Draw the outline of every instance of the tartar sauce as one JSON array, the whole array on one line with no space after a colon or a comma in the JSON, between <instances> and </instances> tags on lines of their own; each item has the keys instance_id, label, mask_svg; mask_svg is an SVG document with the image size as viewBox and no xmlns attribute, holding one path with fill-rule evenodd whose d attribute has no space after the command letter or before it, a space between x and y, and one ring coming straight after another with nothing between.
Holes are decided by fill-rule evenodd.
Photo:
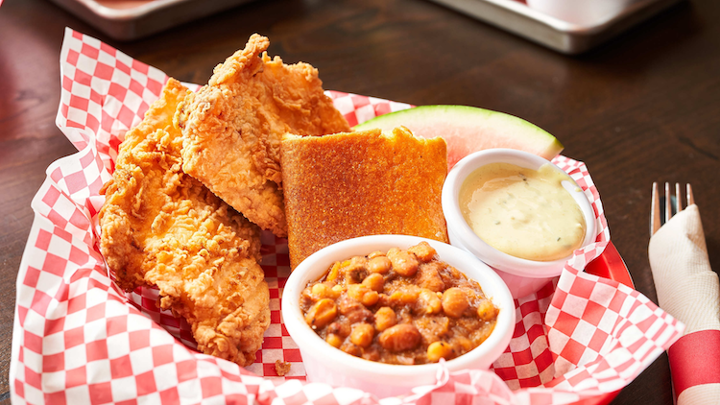
<instances>
[{"instance_id":1,"label":"tartar sauce","mask_svg":"<svg viewBox=\"0 0 720 405\"><path fill-rule=\"evenodd\" d=\"M568 256L582 245L586 230L584 218L581 209L568 191L563 188L562 181L574 182L567 174L557 171L550 164L543 165L538 171L507 163L493 163L478 168L468 176L462 185L459 196L460 209L465 219L475 233L484 241L495 248L510 255L526 259L540 261L549 261L561 259Z\"/></svg>"}]
</instances>

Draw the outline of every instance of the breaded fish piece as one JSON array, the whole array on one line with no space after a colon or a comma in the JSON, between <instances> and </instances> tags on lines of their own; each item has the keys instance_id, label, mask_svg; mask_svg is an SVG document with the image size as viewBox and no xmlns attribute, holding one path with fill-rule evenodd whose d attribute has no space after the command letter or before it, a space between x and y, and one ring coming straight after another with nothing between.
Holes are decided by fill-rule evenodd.
<instances>
[{"instance_id":1,"label":"breaded fish piece","mask_svg":"<svg viewBox=\"0 0 720 405\"><path fill-rule=\"evenodd\" d=\"M407 128L401 127L384 134L379 129L312 137L300 137L288 134L283 137L281 150L282 156L284 193L288 222L288 244L291 269L313 253L331 244L355 237L379 234L393 234L414 235L448 243L446 222L442 211L441 194L447 171L446 141L440 137L429 139L415 137Z\"/></svg>"},{"instance_id":2,"label":"breaded fish piece","mask_svg":"<svg viewBox=\"0 0 720 405\"><path fill-rule=\"evenodd\" d=\"M249 39L245 49L238 51L215 68L209 83L196 93L189 95L178 112L177 121L185 136L183 170L199 180L225 201L247 217L252 222L280 237L286 236L287 228L281 187L280 146L281 136L287 132L299 135L320 135L350 130L349 125L340 112L335 109L331 99L324 94L317 70L305 62L286 66L278 56L271 60L265 52L269 45L268 39L256 34Z\"/></svg>"},{"instance_id":3,"label":"breaded fish piece","mask_svg":"<svg viewBox=\"0 0 720 405\"><path fill-rule=\"evenodd\" d=\"M260 258L260 240L259 229L217 197L201 183L183 172L181 156L182 134L173 124L173 116L180 101L185 97L187 89L174 79L170 79L158 100L152 105L139 125L128 132L120 148L112 180L103 187L106 201L99 214L101 229L101 251L119 286L128 291L145 284L158 286L161 307L187 319L200 351L235 362L242 366L252 364L270 321L269 290L258 262Z\"/></svg>"}]
</instances>

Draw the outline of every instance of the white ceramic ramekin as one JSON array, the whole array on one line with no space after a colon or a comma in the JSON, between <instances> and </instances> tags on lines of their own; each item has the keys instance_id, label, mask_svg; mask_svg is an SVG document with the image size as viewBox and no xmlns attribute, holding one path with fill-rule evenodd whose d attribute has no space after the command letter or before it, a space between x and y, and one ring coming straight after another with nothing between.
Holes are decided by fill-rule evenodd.
<instances>
[{"instance_id":1,"label":"white ceramic ramekin","mask_svg":"<svg viewBox=\"0 0 720 405\"><path fill-rule=\"evenodd\" d=\"M533 154L513 149L490 149L468 155L457 163L447 176L442 193L442 205L448 228L448 234L451 244L468 251L493 268L505 282L515 298L521 298L540 289L553 278L561 274L564 265L571 256L553 261L536 261L519 258L500 251L486 243L474 233L462 215L458 200L459 192L464 181L471 172L487 164L504 162L527 168L536 170L545 164L551 164L557 171L563 171L545 159ZM586 232L582 247L594 242L596 235L596 220L592 206L582 190L572 181L563 182L564 188L570 193L579 206L585 220Z\"/></svg>"},{"instance_id":2,"label":"white ceramic ramekin","mask_svg":"<svg viewBox=\"0 0 720 405\"><path fill-rule=\"evenodd\" d=\"M353 356L331 346L318 336L306 323L299 307L300 295L309 282L317 281L337 261L360 255L366 255L374 251L386 251L393 247L406 249L423 241L428 242L437 252L440 259L461 271L469 278L477 281L485 293L499 309L496 327L488 339L470 352L444 363L448 370L455 371L466 369L487 369L508 346L515 326L515 310L512 297L506 285L494 271L465 251L441 242L412 236L398 235L372 235L346 240L327 247L313 254L298 265L287 281L282 296L282 316L287 330L300 349L308 381L313 382L323 382L338 387L357 388L373 394L379 398L408 394L413 387L435 383L437 374L441 366L437 364L430 364L409 366L385 364L366 360Z\"/></svg>"}]
</instances>

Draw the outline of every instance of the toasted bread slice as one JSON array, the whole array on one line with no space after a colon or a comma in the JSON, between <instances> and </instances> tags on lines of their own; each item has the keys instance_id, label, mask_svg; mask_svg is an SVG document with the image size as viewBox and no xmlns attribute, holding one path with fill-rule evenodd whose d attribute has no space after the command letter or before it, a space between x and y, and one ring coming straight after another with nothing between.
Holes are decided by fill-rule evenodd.
<instances>
[{"instance_id":1,"label":"toasted bread slice","mask_svg":"<svg viewBox=\"0 0 720 405\"><path fill-rule=\"evenodd\" d=\"M305 258L324 247L349 238L375 234L401 234L418 236L448 242L447 230L441 204L441 193L447 170L446 142L440 137L431 139L417 138L406 128L400 127L387 134L377 130L343 133L318 137L304 137L286 134L282 139L281 156L285 203L288 226L288 240L291 268L295 268Z\"/></svg>"}]
</instances>

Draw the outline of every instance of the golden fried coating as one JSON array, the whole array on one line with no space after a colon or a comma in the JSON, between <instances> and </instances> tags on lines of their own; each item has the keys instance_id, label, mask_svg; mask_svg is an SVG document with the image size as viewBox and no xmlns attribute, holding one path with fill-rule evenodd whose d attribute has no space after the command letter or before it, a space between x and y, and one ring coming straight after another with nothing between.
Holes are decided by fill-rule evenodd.
<instances>
[{"instance_id":1,"label":"golden fried coating","mask_svg":"<svg viewBox=\"0 0 720 405\"><path fill-rule=\"evenodd\" d=\"M281 237L288 234L281 187L280 142L282 135L288 132L299 135L320 135L350 130L345 119L334 107L331 99L324 94L317 70L305 62L286 66L278 56L271 60L265 52L269 45L268 39L256 34L249 39L245 49L238 51L215 68L209 83L196 93L189 95L178 111L177 122L185 137L183 170L200 181L251 221Z\"/></svg>"},{"instance_id":2,"label":"golden fried coating","mask_svg":"<svg viewBox=\"0 0 720 405\"><path fill-rule=\"evenodd\" d=\"M360 131L315 137L299 137L288 134L282 138L282 158L284 193L288 222L288 243L291 268L295 268L302 260L323 247L354 237L379 234L401 234L418 236L448 242L446 222L442 211L441 194L447 171L446 142L440 137L430 139L418 138L405 128L400 127L385 135L379 130Z\"/></svg>"},{"instance_id":3,"label":"golden fried coating","mask_svg":"<svg viewBox=\"0 0 720 405\"><path fill-rule=\"evenodd\" d=\"M159 291L161 307L187 319L200 351L233 361L242 366L252 364L270 320L268 287L258 261L260 257L259 229L221 200L199 182L182 171L182 133L173 123L173 115L188 89L171 78L161 96L150 108L141 124L130 130L120 148L112 180L104 186L106 201L100 212L101 238L101 251L119 286L129 291L142 284L156 285Z\"/></svg>"}]
</instances>

